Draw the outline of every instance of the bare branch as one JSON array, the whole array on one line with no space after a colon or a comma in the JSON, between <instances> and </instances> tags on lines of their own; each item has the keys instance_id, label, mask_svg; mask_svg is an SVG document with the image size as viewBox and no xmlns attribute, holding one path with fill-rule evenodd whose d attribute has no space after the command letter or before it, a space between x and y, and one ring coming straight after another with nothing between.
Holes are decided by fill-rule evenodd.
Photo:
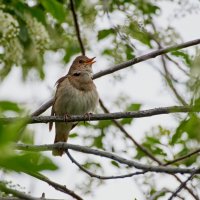
<instances>
[{"instance_id":1,"label":"bare branch","mask_svg":"<svg viewBox=\"0 0 200 200\"><path fill-rule=\"evenodd\" d=\"M117 179L131 177L137 175L145 174L148 171L140 171L136 172L123 175L115 176L101 176L93 173L87 170L76 161L69 152L70 151L66 150L66 154L67 154L69 158L72 162L73 163L78 166L80 170L81 170L87 174L91 177L93 177L104 180L113 179Z\"/></svg>"},{"instance_id":2,"label":"bare branch","mask_svg":"<svg viewBox=\"0 0 200 200\"><path fill-rule=\"evenodd\" d=\"M46 111L50 106L51 108L51 106L53 102L53 98L49 100L45 103L40 106L36 111L31 114L31 116L38 116L42 113Z\"/></svg>"},{"instance_id":3,"label":"bare branch","mask_svg":"<svg viewBox=\"0 0 200 200\"><path fill-rule=\"evenodd\" d=\"M171 196L168 200L172 200L186 185L188 181L189 181L193 178L197 171L198 172L200 169L199 167L198 169L194 170L192 174L186 179L187 180L181 183L181 184Z\"/></svg>"},{"instance_id":4,"label":"bare branch","mask_svg":"<svg viewBox=\"0 0 200 200\"><path fill-rule=\"evenodd\" d=\"M196 149L198 150L193 151L190 153L186 155L173 160L169 161L162 166L165 166L178 162L188 158L194 155L199 153L200 151L200 149Z\"/></svg>"},{"instance_id":5,"label":"bare branch","mask_svg":"<svg viewBox=\"0 0 200 200\"><path fill-rule=\"evenodd\" d=\"M102 76L107 75L112 73L123 69L133 65L156 57L170 52L178 50L192 46L199 44L200 44L200 39L196 39L196 40L189 41L181 44L175 45L168 47L156 50L144 55L140 56L128 61L114 66L109 68L109 69L102 71L99 72L94 75L94 79L98 78Z\"/></svg>"},{"instance_id":6,"label":"bare branch","mask_svg":"<svg viewBox=\"0 0 200 200\"><path fill-rule=\"evenodd\" d=\"M20 118L13 117L7 118L0 118L0 123L9 123L15 121L18 119L30 120L29 121L28 123L32 124L37 123L59 122L69 122L88 121L107 120L117 119L128 118L138 118L147 117L164 114L175 113L200 112L200 108L196 107L188 106L172 106L168 107L154 108L153 109L137 111L127 112L105 113L107 114L93 114L89 116L83 115L72 115L66 119L66 117L62 116L36 116Z\"/></svg>"},{"instance_id":7,"label":"bare branch","mask_svg":"<svg viewBox=\"0 0 200 200\"><path fill-rule=\"evenodd\" d=\"M122 164L142 170L161 173L165 173L174 174L178 173L185 174L190 174L194 172L195 170L195 173L200 173L200 170L197 171L196 169L184 168L167 167L161 166L153 166L142 164L138 162L121 157L112 153L100 150L94 149L92 149L88 147L60 142L58 142L58 143L46 145L33 145L17 144L15 145L16 149L20 150L31 151L49 151L55 149L63 149L65 150L70 149L87 154L90 154L114 160Z\"/></svg>"},{"instance_id":8,"label":"bare branch","mask_svg":"<svg viewBox=\"0 0 200 200\"><path fill-rule=\"evenodd\" d=\"M159 191L155 193L151 196L149 200L154 200L158 199L158 197L164 193L172 193L172 191L166 188L164 188ZM180 196L177 195L177 197L180 197L178 198L184 200L184 198Z\"/></svg>"},{"instance_id":9,"label":"bare branch","mask_svg":"<svg viewBox=\"0 0 200 200\"><path fill-rule=\"evenodd\" d=\"M32 200L37 200L40 198L36 198L21 192L7 187L6 186L3 182L0 182L0 190L6 193L7 194L11 194L15 196L16 197L21 198L19 199Z\"/></svg>"},{"instance_id":10,"label":"bare branch","mask_svg":"<svg viewBox=\"0 0 200 200\"><path fill-rule=\"evenodd\" d=\"M200 39L196 39L196 40L189 41L181 44L168 47L153 51L149 53L135 58L126 62L118 64L103 71L97 72L99 73L94 74L93 79L96 79L101 77L112 73L123 69L138 63L157 57L157 56L165 54L172 51L181 49L199 44L200 44ZM41 114L45 111L51 106L50 102L52 101L53 103L53 99L50 99L47 103L43 105L31 115L33 116L37 116Z\"/></svg>"},{"instance_id":11,"label":"bare branch","mask_svg":"<svg viewBox=\"0 0 200 200\"><path fill-rule=\"evenodd\" d=\"M114 119L112 120L115 125L120 129L123 134L124 132L124 135L128 138L142 151L149 157L153 160L157 162L159 164L161 164L161 162L155 157L144 147L139 144L125 129L117 120ZM99 103L100 101L100 106L101 106L105 113L110 113L108 109L107 109L103 103L103 102L100 98Z\"/></svg>"},{"instance_id":12,"label":"bare branch","mask_svg":"<svg viewBox=\"0 0 200 200\"><path fill-rule=\"evenodd\" d=\"M82 55L85 55L85 51L83 43L81 38L79 26L78 21L77 15L76 14L73 0L70 0L70 5L73 17L75 28L79 44L81 49Z\"/></svg>"},{"instance_id":13,"label":"bare branch","mask_svg":"<svg viewBox=\"0 0 200 200\"><path fill-rule=\"evenodd\" d=\"M47 177L42 174L38 173L27 173L27 174L32 176L42 181L47 183L54 188L59 191L69 195L78 200L83 200L83 198L78 195L73 191L69 189L64 185L59 184L51 180Z\"/></svg>"},{"instance_id":14,"label":"bare branch","mask_svg":"<svg viewBox=\"0 0 200 200\"><path fill-rule=\"evenodd\" d=\"M112 120L115 125L123 132L125 136L131 140L139 149L145 153L148 157L156 162L160 165L161 165L165 166L161 161L157 159L154 155L141 145L130 135L118 121L114 119L115 120ZM109 113L109 110L106 108L101 99L98 101L100 102L100 106L101 106L105 113ZM185 185L185 189L196 199L198 199L191 189L186 186ZM171 176L174 176L181 184L182 182L178 176L174 174Z\"/></svg>"},{"instance_id":15,"label":"bare branch","mask_svg":"<svg viewBox=\"0 0 200 200\"><path fill-rule=\"evenodd\" d=\"M121 112L102 114L93 114L88 116L84 115L73 115L67 118L67 119L63 116L36 116L20 118L13 117L9 118L0 118L0 123L9 123L15 121L18 119L30 120L29 121L28 123L39 123L58 122L68 122L87 121L107 120L117 119L128 118L138 118L147 117L164 114L175 113L200 112L200 108L196 107L188 106L173 106L169 107L163 107L145 110L128 112Z\"/></svg>"}]
</instances>

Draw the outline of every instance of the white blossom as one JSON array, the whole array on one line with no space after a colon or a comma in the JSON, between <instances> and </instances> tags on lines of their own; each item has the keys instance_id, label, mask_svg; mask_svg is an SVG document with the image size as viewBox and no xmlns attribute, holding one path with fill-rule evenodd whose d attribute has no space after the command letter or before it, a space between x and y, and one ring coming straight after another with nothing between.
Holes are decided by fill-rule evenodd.
<instances>
[{"instance_id":1,"label":"white blossom","mask_svg":"<svg viewBox=\"0 0 200 200\"><path fill-rule=\"evenodd\" d=\"M24 17L27 19L25 19L27 24L27 28L30 36L37 50L42 51L43 51L49 47L49 44L50 40L49 35L44 25L35 18L28 14Z\"/></svg>"},{"instance_id":2,"label":"white blossom","mask_svg":"<svg viewBox=\"0 0 200 200\"><path fill-rule=\"evenodd\" d=\"M6 40L12 38L16 38L14 37L18 36L19 32L19 26L18 22L12 15L1 10L0 11L0 33L2 38L0 39L2 40Z\"/></svg>"}]
</instances>

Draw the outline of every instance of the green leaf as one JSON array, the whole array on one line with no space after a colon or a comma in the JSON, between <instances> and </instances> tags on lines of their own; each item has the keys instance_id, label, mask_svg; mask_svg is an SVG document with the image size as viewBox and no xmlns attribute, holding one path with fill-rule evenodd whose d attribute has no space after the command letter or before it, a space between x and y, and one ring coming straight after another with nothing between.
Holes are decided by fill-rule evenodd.
<instances>
[{"instance_id":1,"label":"green leaf","mask_svg":"<svg viewBox=\"0 0 200 200\"><path fill-rule=\"evenodd\" d=\"M56 170L57 168L57 166L47 157L39 153L25 152L26 153L21 153L8 156L5 156L1 155L0 158L0 167L5 169L14 171L19 172L37 172L45 170Z\"/></svg>"},{"instance_id":2,"label":"green leaf","mask_svg":"<svg viewBox=\"0 0 200 200\"><path fill-rule=\"evenodd\" d=\"M94 138L93 142L91 146L94 146L98 148L103 149L103 143L104 133L102 130L101 133L99 136L94 137Z\"/></svg>"},{"instance_id":3,"label":"green leaf","mask_svg":"<svg viewBox=\"0 0 200 200\"><path fill-rule=\"evenodd\" d=\"M73 133L68 136L71 138L75 138L79 135L77 133Z\"/></svg>"},{"instance_id":4,"label":"green leaf","mask_svg":"<svg viewBox=\"0 0 200 200\"><path fill-rule=\"evenodd\" d=\"M107 128L112 125L113 125L112 121L110 120L102 120L100 121L99 121L97 125L95 127L98 129L103 129Z\"/></svg>"},{"instance_id":5,"label":"green leaf","mask_svg":"<svg viewBox=\"0 0 200 200\"><path fill-rule=\"evenodd\" d=\"M141 107L141 104L135 103L134 103L130 105L126 108L126 111L139 111Z\"/></svg>"},{"instance_id":6,"label":"green leaf","mask_svg":"<svg viewBox=\"0 0 200 200\"><path fill-rule=\"evenodd\" d=\"M66 17L67 13L66 15L66 10L63 5L64 4L62 4L56 0L40 0L41 4L43 5L47 12L51 13L52 16L56 18L59 22L65 22Z\"/></svg>"},{"instance_id":7,"label":"green leaf","mask_svg":"<svg viewBox=\"0 0 200 200\"><path fill-rule=\"evenodd\" d=\"M99 41L100 40L101 40L114 33L112 29L106 29L98 31L98 36L97 36Z\"/></svg>"},{"instance_id":8,"label":"green leaf","mask_svg":"<svg viewBox=\"0 0 200 200\"><path fill-rule=\"evenodd\" d=\"M9 111L7 110L11 111L20 112L21 110L19 106L15 103L10 101L0 101L0 112Z\"/></svg>"},{"instance_id":9,"label":"green leaf","mask_svg":"<svg viewBox=\"0 0 200 200\"><path fill-rule=\"evenodd\" d=\"M192 62L189 54L186 52L179 50L171 52L172 55L176 57L181 57L184 61L186 64L190 66Z\"/></svg>"},{"instance_id":10,"label":"green leaf","mask_svg":"<svg viewBox=\"0 0 200 200\"><path fill-rule=\"evenodd\" d=\"M119 168L120 168L119 164L115 161L111 161L111 164L116 167Z\"/></svg>"}]
</instances>

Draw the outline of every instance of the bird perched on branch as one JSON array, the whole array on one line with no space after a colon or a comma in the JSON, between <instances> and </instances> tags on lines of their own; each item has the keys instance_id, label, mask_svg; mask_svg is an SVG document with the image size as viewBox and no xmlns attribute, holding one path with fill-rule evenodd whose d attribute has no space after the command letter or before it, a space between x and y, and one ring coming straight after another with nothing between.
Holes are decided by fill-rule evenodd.
<instances>
[{"instance_id":1,"label":"bird perched on branch","mask_svg":"<svg viewBox=\"0 0 200 200\"><path fill-rule=\"evenodd\" d=\"M82 114L87 114L90 112L94 111L99 99L95 84L92 79L92 65L95 61L94 62L95 57L91 59L85 56L76 57L71 66L67 75L62 77L56 82L57 86L56 94L55 95L51 113L52 116L56 115L59 116L66 116ZM75 122L55 122L55 129L56 133L54 143L61 142L65 142L67 141L70 130L78 124ZM58 151L57 149L52 151L53 156L62 156L64 151L59 149ZM53 129L52 128L53 124L52 121L49 125L49 130Z\"/></svg>"}]
</instances>

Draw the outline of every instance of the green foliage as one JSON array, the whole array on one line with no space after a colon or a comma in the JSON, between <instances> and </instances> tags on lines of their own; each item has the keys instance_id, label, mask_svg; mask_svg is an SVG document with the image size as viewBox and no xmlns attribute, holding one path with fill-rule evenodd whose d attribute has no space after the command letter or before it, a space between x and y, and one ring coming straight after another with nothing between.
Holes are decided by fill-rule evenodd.
<instances>
[{"instance_id":1,"label":"green foliage","mask_svg":"<svg viewBox=\"0 0 200 200\"><path fill-rule=\"evenodd\" d=\"M43 5L47 12L48 12L56 19L60 22L65 22L65 21L67 14L66 9L59 1L53 0L40 0L41 4Z\"/></svg>"},{"instance_id":2,"label":"green foliage","mask_svg":"<svg viewBox=\"0 0 200 200\"><path fill-rule=\"evenodd\" d=\"M29 173L34 173L39 172L45 170L55 170L58 168L57 167L48 157L44 156L40 153L35 153L16 151L14 144L15 142L24 141L28 142L28 141L32 143L32 140L31 140L27 130L26 129L27 120L22 120L20 119L15 121L7 123L6 124L2 122L0 124L0 153L1 151L0 158L0 169L8 171L22 172ZM12 111L19 116L23 111L20 107L20 106L13 102L5 101L1 101L0 103L0 107L1 115L5 117L6 116L8 116L8 111ZM23 138L25 132L26 136L24 137Z\"/></svg>"},{"instance_id":3,"label":"green foliage","mask_svg":"<svg viewBox=\"0 0 200 200\"><path fill-rule=\"evenodd\" d=\"M185 63L189 66L191 66L191 62L192 63L190 55L186 52L180 50L178 51L174 51L170 53L173 55L173 56L182 58Z\"/></svg>"},{"instance_id":4,"label":"green foliage","mask_svg":"<svg viewBox=\"0 0 200 200\"><path fill-rule=\"evenodd\" d=\"M35 1L13 0L0 0L0 50L0 78L5 79L12 70L13 66L17 66L21 68L22 76L25 81L31 72L36 70L37 74L36 80L40 79L45 80L44 66L45 62L44 57L47 52L62 52L62 63L69 63L73 56L80 54L80 48L76 33L70 8L69 1L57 0L39 0ZM103 44L97 54L106 57L114 63L118 63L132 59L137 55L141 55L143 51L147 52L151 49L155 49L159 48L158 43L162 46L172 45L182 41L181 37L174 27L164 25L159 27L154 19L161 16L162 10L160 6L162 2L146 0L120 0L110 1L74 0L74 4L80 27L80 32L83 43L87 53L92 53L94 48L93 41L97 43ZM160 160L164 163L186 155L199 146L200 140L199 129L200 131L200 120L198 114L189 114L187 117L180 115L177 121L177 127L171 127L169 128L162 126L155 127L148 131L142 139L142 147L146 148L152 155ZM9 172L24 172L30 174L39 174L40 171L47 170L56 170L57 166L52 162L50 158L39 153L29 153L15 150L13 143L20 142L34 144L34 137L28 128L26 120L18 120L5 124L0 123L0 169ZM120 132L110 119L93 123L79 123L88 129L84 135L73 133L68 137L75 140L82 138L83 144L96 148L107 150L117 154L121 154L146 163L156 165L140 148L135 148L127 137ZM189 52L181 50L174 51L168 54L175 62L167 61L173 65L180 64L179 68L181 68L186 71L187 80L187 85L182 84L188 93L187 97L189 102L199 108L200 91L199 72L199 51L197 48L196 53L192 58ZM0 101L0 117L23 116L24 111L16 102L5 101ZM102 173L107 168L100 161L86 160L83 165L86 169ZM182 165L192 167L199 164L199 160L198 155L194 155L171 165L179 167ZM156 194L157 189L152 180L151 176L142 176L142 182L148 189L150 195ZM86 188L87 192L93 191L93 186L98 186L94 180L87 178L87 182L80 182L78 189ZM124 111L139 111L141 107L141 103L134 103L127 106L124 100L123 105ZM123 119L119 121L121 125L129 128L133 125L134 119ZM121 172L122 166L114 161L108 161L109 165L113 166L114 170ZM170 1L171 3L178 2L184 9L184 1ZM159 199L167 193L163 192L156 198ZM175 84L180 81L175 78L171 82ZM122 105L115 105L118 109ZM103 24L105 19L107 19L107 23ZM136 135L131 135L134 139ZM117 19L122 16L121 20ZM191 73L191 77L187 76Z\"/></svg>"},{"instance_id":5,"label":"green foliage","mask_svg":"<svg viewBox=\"0 0 200 200\"><path fill-rule=\"evenodd\" d=\"M98 40L101 40L107 37L108 37L108 36L113 34L113 30L111 29L103 29L105 30L100 30L98 33Z\"/></svg>"}]
</instances>

